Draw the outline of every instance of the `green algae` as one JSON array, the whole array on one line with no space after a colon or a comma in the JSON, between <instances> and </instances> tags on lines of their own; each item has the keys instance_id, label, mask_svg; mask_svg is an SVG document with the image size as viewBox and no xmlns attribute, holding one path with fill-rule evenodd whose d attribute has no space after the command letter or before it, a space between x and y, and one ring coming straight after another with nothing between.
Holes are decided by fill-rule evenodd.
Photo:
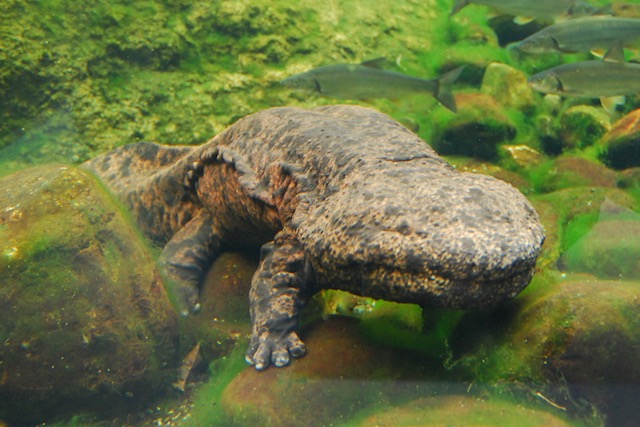
<instances>
[{"instance_id":1,"label":"green algae","mask_svg":"<svg viewBox=\"0 0 640 427\"><path fill-rule=\"evenodd\" d=\"M598 222L599 214L598 210L593 212L575 216L565 227L562 242L564 252L575 245L577 241L584 237L593 227Z\"/></svg>"},{"instance_id":2,"label":"green algae","mask_svg":"<svg viewBox=\"0 0 640 427\"><path fill-rule=\"evenodd\" d=\"M395 4L380 2L370 4L354 1L321 3L301 2L294 8L284 2L257 3L253 2L181 3L149 2L137 3L134 7L117 2L90 8L88 13L75 15L79 5L60 0L46 4L48 14L38 14L34 5L18 1L4 3L9 52L30 52L18 61L10 56L4 64L6 78L0 81L0 86L9 87L16 78L22 81L21 87L33 94L50 93L55 103L43 99L28 103L10 100L7 105L25 104L25 110L19 117L5 122L6 130L0 129L0 146L29 146L32 165L50 158L33 142L39 135L48 136L47 145L66 146L69 150L56 153L58 161L78 162L106 149L140 140L185 144L201 143L240 117L266 107L288 103L310 106L333 102L274 88L272 83L296 72L335 62L355 62L386 55L397 71L430 79L460 64L468 65L457 89L480 83L486 66L497 61L531 72L550 67L546 56L517 58L499 45L482 8L449 18L450 1ZM442 110L433 99L392 102L382 100L371 103L400 120L414 121L421 137L431 140L433 121L428 113ZM513 109L506 108L525 144L535 142L529 137L535 125L527 122L531 115L524 116ZM9 149L1 157L14 169L26 163ZM56 56L48 59L43 68L40 61L48 56L47 46L56 46ZM33 75L40 86L30 85L27 75ZM51 87L46 91L40 91L42 80ZM13 132L24 129L19 139ZM26 35L20 28L33 28ZM300 37L301 26L306 37ZM63 127L52 125L57 120Z\"/></svg>"},{"instance_id":3,"label":"green algae","mask_svg":"<svg viewBox=\"0 0 640 427\"><path fill-rule=\"evenodd\" d=\"M449 341L458 322L465 312L458 310L425 309L425 314L419 307L408 304L385 303L394 305L395 310L384 313L371 312L362 317L359 327L362 336L374 344L418 351L431 360L442 362L450 353ZM413 318L407 322L407 317ZM386 304L381 301L377 304Z\"/></svg>"},{"instance_id":4,"label":"green algae","mask_svg":"<svg viewBox=\"0 0 640 427\"><path fill-rule=\"evenodd\" d=\"M192 408L187 419L179 425L186 427L197 427L205 425L230 425L229 418L222 409L219 404L224 390L233 379L244 370L248 368L244 358L244 349L248 344L248 340L242 340L236 346L231 354L214 361L209 365L210 379L196 390L192 399Z\"/></svg>"}]
</instances>

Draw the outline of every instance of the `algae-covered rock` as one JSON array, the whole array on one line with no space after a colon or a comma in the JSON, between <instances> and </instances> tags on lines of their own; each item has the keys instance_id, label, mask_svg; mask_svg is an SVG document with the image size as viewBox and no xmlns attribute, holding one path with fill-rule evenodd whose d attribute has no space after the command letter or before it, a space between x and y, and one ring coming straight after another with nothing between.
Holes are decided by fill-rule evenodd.
<instances>
[{"instance_id":1,"label":"algae-covered rock","mask_svg":"<svg viewBox=\"0 0 640 427\"><path fill-rule=\"evenodd\" d=\"M617 188L594 186L583 186L579 187L572 187L555 191L539 196L540 199L545 200L553 204L565 225L570 221L581 215L592 215L597 221L602 205L606 200L622 207L633 210L636 208L636 202L632 196L627 192Z\"/></svg>"},{"instance_id":2,"label":"algae-covered rock","mask_svg":"<svg viewBox=\"0 0 640 427\"><path fill-rule=\"evenodd\" d=\"M623 169L640 166L640 109L631 112L613 124L611 130L605 134L600 142L601 154L601 158L606 164L615 169Z\"/></svg>"},{"instance_id":3,"label":"algae-covered rock","mask_svg":"<svg viewBox=\"0 0 640 427\"><path fill-rule=\"evenodd\" d=\"M177 320L154 262L135 229L106 192L89 173L71 167L51 166L25 170L0 180L0 340L0 377L0 417L18 423L34 423L44 417L94 409L109 411L121 404L142 403L157 395L175 374L175 354L177 343Z\"/></svg>"},{"instance_id":4,"label":"algae-covered rock","mask_svg":"<svg viewBox=\"0 0 640 427\"><path fill-rule=\"evenodd\" d=\"M536 167L529 170L528 173L532 180L535 181L534 185L538 191L544 192L548 192L577 187L606 187L613 188L617 187L617 177L615 172L598 162L575 156L562 156L553 160L541 164Z\"/></svg>"},{"instance_id":5,"label":"algae-covered rock","mask_svg":"<svg viewBox=\"0 0 640 427\"><path fill-rule=\"evenodd\" d=\"M640 278L640 221L608 220L597 223L590 232L581 239L562 256L561 261L563 269L574 272L587 272L602 278Z\"/></svg>"},{"instance_id":6,"label":"algae-covered rock","mask_svg":"<svg viewBox=\"0 0 640 427\"><path fill-rule=\"evenodd\" d=\"M618 175L618 184L621 188L637 190L640 189L640 167L635 167L633 168L629 168L619 172Z\"/></svg>"},{"instance_id":7,"label":"algae-covered rock","mask_svg":"<svg viewBox=\"0 0 640 427\"><path fill-rule=\"evenodd\" d=\"M520 169L531 168L536 166L543 162L546 158L543 154L528 145L520 144L515 145L509 144L505 144L500 147L499 153L501 157L501 163L516 169Z\"/></svg>"},{"instance_id":8,"label":"algae-covered rock","mask_svg":"<svg viewBox=\"0 0 640 427\"><path fill-rule=\"evenodd\" d=\"M611 122L608 114L604 109L587 105L577 105L569 108L563 113L560 119L560 129L559 133L562 140L564 149L581 148L589 147L595 143L607 132L611 129Z\"/></svg>"},{"instance_id":9,"label":"algae-covered rock","mask_svg":"<svg viewBox=\"0 0 640 427\"><path fill-rule=\"evenodd\" d=\"M433 125L433 146L440 155L462 155L487 160L495 159L497 155L497 145L510 140L516 136L517 131L515 126L512 122L503 112L503 108L495 98L490 95L481 93L464 93L456 95L458 114L448 114L442 117L434 118Z\"/></svg>"},{"instance_id":10,"label":"algae-covered rock","mask_svg":"<svg viewBox=\"0 0 640 427\"><path fill-rule=\"evenodd\" d=\"M640 384L640 366L637 362L637 349L640 344L640 282L602 281L576 278L543 285L517 299L511 307L482 314L472 313L459 324L457 344L465 356L461 358L477 379L504 379L538 383L541 390L561 390L556 401L564 407L574 406L584 398L619 422L611 425L619 425L621 416L636 419L640 414L637 407L637 396L628 393L626 386Z\"/></svg>"},{"instance_id":11,"label":"algae-covered rock","mask_svg":"<svg viewBox=\"0 0 640 427\"><path fill-rule=\"evenodd\" d=\"M543 270L547 267L555 265L561 255L562 249L562 231L563 219L561 214L558 210L553 202L535 197L531 202L539 216L541 222L545 230L545 241L540 254L537 260L536 265L538 269Z\"/></svg>"},{"instance_id":12,"label":"algae-covered rock","mask_svg":"<svg viewBox=\"0 0 640 427\"><path fill-rule=\"evenodd\" d=\"M583 236L576 241L562 256L560 260L563 269L573 272L583 272L592 274L600 278L623 279L640 279L640 215L610 201L605 201L601 207L597 223Z\"/></svg>"},{"instance_id":13,"label":"algae-covered rock","mask_svg":"<svg viewBox=\"0 0 640 427\"><path fill-rule=\"evenodd\" d=\"M531 110L537 101L532 88L527 84L527 77L523 72L505 64L493 62L486 69L482 83L481 91L493 96L503 107L524 110Z\"/></svg>"},{"instance_id":14,"label":"algae-covered rock","mask_svg":"<svg viewBox=\"0 0 640 427\"><path fill-rule=\"evenodd\" d=\"M318 426L330 425L348 418L356 411L378 405L396 396L416 391L416 383L401 381L410 379L415 381L424 376L424 365L420 364L414 354L400 350L375 346L367 342L358 334L356 321L343 318L331 318L313 325L303 337L310 350L307 355L285 369L269 369L261 373L248 368L239 374L225 389L220 403L232 425Z\"/></svg>"},{"instance_id":15,"label":"algae-covered rock","mask_svg":"<svg viewBox=\"0 0 640 427\"><path fill-rule=\"evenodd\" d=\"M201 355L208 361L230 354L240 338L251 334L251 321L249 311L249 291L252 277L258 265L258 260L253 256L237 252L225 252L216 259L208 271L201 288L200 297L201 308L197 313L182 320L181 347L185 350L197 342L201 342Z\"/></svg>"},{"instance_id":16,"label":"algae-covered rock","mask_svg":"<svg viewBox=\"0 0 640 427\"><path fill-rule=\"evenodd\" d=\"M209 270L202 286L200 294L201 307L200 312L206 316L213 317L223 320L227 323L237 325L249 332L251 328L251 323L249 317L249 293L252 277L258 265L258 257L238 252L227 252L220 255Z\"/></svg>"},{"instance_id":17,"label":"algae-covered rock","mask_svg":"<svg viewBox=\"0 0 640 427\"><path fill-rule=\"evenodd\" d=\"M633 3L635 2L627 1L625 2L617 2L612 5L612 11L615 16L620 16L632 18L640 18L640 5Z\"/></svg>"},{"instance_id":18,"label":"algae-covered rock","mask_svg":"<svg viewBox=\"0 0 640 427\"><path fill-rule=\"evenodd\" d=\"M603 205L608 204L616 205L623 209L636 209L636 201L629 193L617 188L593 186L582 186L555 191L541 196L536 196L532 201L545 228L546 238L539 261L538 266L548 266L557 262L562 254L571 247L590 230L599 219Z\"/></svg>"},{"instance_id":19,"label":"algae-covered rock","mask_svg":"<svg viewBox=\"0 0 640 427\"><path fill-rule=\"evenodd\" d=\"M518 330L512 337L514 343L522 342L521 338L528 337L526 342L529 350L539 344L546 354L546 363L551 376L561 371L566 380L572 383L585 383L594 382L609 384L625 382L640 383L640 366L635 362L637 356L636 349L640 342L640 306L637 299L640 294L640 286L639 282L597 281L560 282L554 291L541 298L530 297L519 313L519 321L514 324Z\"/></svg>"},{"instance_id":20,"label":"algae-covered rock","mask_svg":"<svg viewBox=\"0 0 640 427\"><path fill-rule=\"evenodd\" d=\"M492 398L482 398L465 395L449 395L451 396L428 397L415 400L368 417L359 425L363 427L376 426L414 427L419 426L446 426L450 425L469 426L489 426L493 425L514 426L564 427L573 425L562 417L549 412L524 406L503 400Z\"/></svg>"}]
</instances>

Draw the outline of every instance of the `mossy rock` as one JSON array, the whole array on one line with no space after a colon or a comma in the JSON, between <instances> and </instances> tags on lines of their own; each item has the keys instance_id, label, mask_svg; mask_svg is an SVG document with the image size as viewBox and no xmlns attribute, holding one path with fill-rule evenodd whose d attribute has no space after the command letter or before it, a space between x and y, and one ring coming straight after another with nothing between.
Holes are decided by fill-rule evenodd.
<instances>
[{"instance_id":1,"label":"mossy rock","mask_svg":"<svg viewBox=\"0 0 640 427\"><path fill-rule=\"evenodd\" d=\"M477 68L479 77L489 59L501 61L502 49L489 39L492 30L480 23L472 32L483 37L462 48L440 49L449 44L454 32L467 33L468 25L459 22L455 31L446 13L451 5L435 1L367 4L354 0L335 3L311 2L224 0L212 2L130 2L121 0L95 5L83 2L53 0L42 6L26 0L0 2L0 25L3 29L5 58L0 61L0 92L4 93L0 111L4 120L0 121L0 170L5 171L52 161L79 163L116 146L142 140L188 145L199 144L245 115L275 105L297 105L313 107L338 101L280 88L274 83L298 72L333 63L355 63L384 55L397 64L396 71L432 79L442 71L459 66L461 62L450 63L449 58L486 58ZM380 109L398 119L413 110L388 102L373 103ZM430 99L420 105L435 106L437 101Z\"/></svg>"},{"instance_id":2,"label":"mossy rock","mask_svg":"<svg viewBox=\"0 0 640 427\"><path fill-rule=\"evenodd\" d=\"M432 140L434 149L441 155L459 155L486 160L495 160L497 156L497 145L512 140L516 135L517 131L515 125L503 112L503 108L493 96L481 93L461 93L456 95L458 114L441 114L442 117L434 117L433 124L433 135Z\"/></svg>"},{"instance_id":3,"label":"mossy rock","mask_svg":"<svg viewBox=\"0 0 640 427\"><path fill-rule=\"evenodd\" d=\"M94 177L79 169L65 166L49 166L25 170L0 180L0 337L0 377L0 417L18 424L32 424L47 417L64 415L72 411L112 411L116 406L144 404L159 394L175 375L178 331L177 320L154 262L136 229Z\"/></svg>"},{"instance_id":4,"label":"mossy rock","mask_svg":"<svg viewBox=\"0 0 640 427\"><path fill-rule=\"evenodd\" d=\"M358 332L357 322L351 319L331 317L327 320L315 323L304 332L302 337L307 344L308 354L284 369L270 368L261 373L249 366L229 384L223 393L220 404L231 425L323 426L345 421L359 410L366 410L402 396L408 396L421 391L414 381L427 378L426 368L416 353L371 345Z\"/></svg>"},{"instance_id":5,"label":"mossy rock","mask_svg":"<svg viewBox=\"0 0 640 427\"><path fill-rule=\"evenodd\" d=\"M513 108L525 111L532 111L537 101L533 91L527 82L527 77L523 72L505 64L493 62L486 69L482 83L481 92L491 95L502 105L506 108Z\"/></svg>"},{"instance_id":6,"label":"mossy rock","mask_svg":"<svg viewBox=\"0 0 640 427\"><path fill-rule=\"evenodd\" d=\"M614 16L620 16L632 18L640 18L640 5L630 2L617 2L614 4L612 4L612 8Z\"/></svg>"},{"instance_id":7,"label":"mossy rock","mask_svg":"<svg viewBox=\"0 0 640 427\"><path fill-rule=\"evenodd\" d=\"M581 237L571 243L560 259L562 269L571 272L582 272L592 274L600 278L619 279L631 279L640 280L640 214L617 205L607 200L602 205L596 222L591 229ZM577 224L572 228L573 223L567 224L567 233L571 233L573 228L585 227L580 217L574 220ZM581 229L578 233L584 233Z\"/></svg>"},{"instance_id":8,"label":"mossy rock","mask_svg":"<svg viewBox=\"0 0 640 427\"><path fill-rule=\"evenodd\" d=\"M499 147L498 151L500 158L500 164L511 170L523 171L536 166L544 162L547 158L546 156L535 149L525 144L504 144Z\"/></svg>"},{"instance_id":9,"label":"mossy rock","mask_svg":"<svg viewBox=\"0 0 640 427\"><path fill-rule=\"evenodd\" d=\"M560 406L576 408L581 399L585 399L612 419L619 420L612 425L625 425L629 419L621 423L621 417L636 419L640 415L635 394L629 393L626 387L636 389L640 384L640 366L637 362L637 349L640 344L640 282L600 281L576 276L545 284L537 284L507 307L484 313L470 313L458 326L456 341L456 351L460 352L459 366L465 366L477 380L502 381L516 381L536 384L539 390L557 394L555 400Z\"/></svg>"},{"instance_id":10,"label":"mossy rock","mask_svg":"<svg viewBox=\"0 0 640 427\"><path fill-rule=\"evenodd\" d=\"M628 189L636 191L640 191L640 167L636 167L632 168L629 168L619 172L618 175L618 184L621 188Z\"/></svg>"},{"instance_id":11,"label":"mossy rock","mask_svg":"<svg viewBox=\"0 0 640 427\"><path fill-rule=\"evenodd\" d=\"M550 202L558 212L564 225L579 215L593 215L596 219L599 214L600 209L606 200L627 209L636 210L637 201L627 192L619 188L603 187L593 187L583 186L581 187L573 187L555 191L539 196L537 198Z\"/></svg>"},{"instance_id":12,"label":"mossy rock","mask_svg":"<svg viewBox=\"0 0 640 427\"><path fill-rule=\"evenodd\" d=\"M616 188L618 180L616 173L610 169L598 162L581 157L566 155L541 164L534 168L530 169L527 173L535 188L540 192L548 192L577 187L603 187Z\"/></svg>"},{"instance_id":13,"label":"mossy rock","mask_svg":"<svg viewBox=\"0 0 640 427\"><path fill-rule=\"evenodd\" d=\"M551 266L555 266L562 252L562 225L563 221L561 215L558 211L553 203L539 198L533 198L531 202L539 216L541 222L545 230L545 240L540 254L536 262L537 269L542 270Z\"/></svg>"},{"instance_id":14,"label":"mossy rock","mask_svg":"<svg viewBox=\"0 0 640 427\"><path fill-rule=\"evenodd\" d=\"M598 145L601 152L601 158L606 164L615 169L623 169L640 166L640 109L631 112L613 124L611 130L604 135Z\"/></svg>"},{"instance_id":15,"label":"mossy rock","mask_svg":"<svg viewBox=\"0 0 640 427\"><path fill-rule=\"evenodd\" d=\"M587 105L577 105L569 108L563 113L560 119L560 129L559 133L565 150L576 148L582 149L593 145L607 132L611 129L611 124L609 114L601 108Z\"/></svg>"},{"instance_id":16,"label":"mossy rock","mask_svg":"<svg viewBox=\"0 0 640 427\"><path fill-rule=\"evenodd\" d=\"M576 243L580 239L587 234L598 221L600 217L604 206L613 205L620 209L634 210L637 206L636 200L627 192L617 188L605 187L588 187L584 186L565 189L534 197L532 201L536 210L539 214L546 231L546 238L538 263L539 268L553 265L559 260L560 256Z\"/></svg>"},{"instance_id":17,"label":"mossy rock","mask_svg":"<svg viewBox=\"0 0 640 427\"><path fill-rule=\"evenodd\" d=\"M553 413L494 398L482 398L466 395L451 395L449 396L425 397L378 413L367 418L359 425L363 427L376 426L394 426L401 427L458 425L463 426L489 426L494 425L528 427L566 427L574 425L563 417Z\"/></svg>"}]
</instances>

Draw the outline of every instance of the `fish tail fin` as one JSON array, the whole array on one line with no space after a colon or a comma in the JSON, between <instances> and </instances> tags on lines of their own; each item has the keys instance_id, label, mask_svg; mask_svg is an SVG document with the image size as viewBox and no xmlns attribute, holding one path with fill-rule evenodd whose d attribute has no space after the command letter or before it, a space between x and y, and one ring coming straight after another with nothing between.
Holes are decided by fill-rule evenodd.
<instances>
[{"instance_id":1,"label":"fish tail fin","mask_svg":"<svg viewBox=\"0 0 640 427\"><path fill-rule=\"evenodd\" d=\"M442 103L445 107L454 112L457 112L457 106L451 88L452 84L457 80L465 66L461 66L440 76L437 80L437 88L435 94L435 98Z\"/></svg>"},{"instance_id":2,"label":"fish tail fin","mask_svg":"<svg viewBox=\"0 0 640 427\"><path fill-rule=\"evenodd\" d=\"M456 1L451 11L449 16L451 16L455 14L464 7L468 4L469 4L469 0L456 0Z\"/></svg>"}]
</instances>

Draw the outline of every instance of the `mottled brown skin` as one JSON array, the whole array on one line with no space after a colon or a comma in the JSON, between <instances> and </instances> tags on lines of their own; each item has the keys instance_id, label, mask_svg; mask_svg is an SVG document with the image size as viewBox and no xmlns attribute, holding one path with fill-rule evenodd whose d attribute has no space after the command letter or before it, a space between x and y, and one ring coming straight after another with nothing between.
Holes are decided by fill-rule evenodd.
<instances>
[{"instance_id":1,"label":"mottled brown skin","mask_svg":"<svg viewBox=\"0 0 640 427\"><path fill-rule=\"evenodd\" d=\"M515 296L529 283L545 234L530 203L510 185L488 176L457 172L414 134L381 113L357 106L333 106L314 109L274 108L244 118L201 147L174 147L143 143L122 147L86 163L133 211L143 231L164 247L160 258L166 274L177 283L186 312L197 309L198 286L211 262L225 249L261 247L261 262L254 276L250 293L253 333L246 360L262 370L271 363L280 367L306 352L296 332L299 309L312 294L323 288L342 289L361 295L390 300L417 303L424 307L483 308Z\"/></svg>"}]
</instances>

